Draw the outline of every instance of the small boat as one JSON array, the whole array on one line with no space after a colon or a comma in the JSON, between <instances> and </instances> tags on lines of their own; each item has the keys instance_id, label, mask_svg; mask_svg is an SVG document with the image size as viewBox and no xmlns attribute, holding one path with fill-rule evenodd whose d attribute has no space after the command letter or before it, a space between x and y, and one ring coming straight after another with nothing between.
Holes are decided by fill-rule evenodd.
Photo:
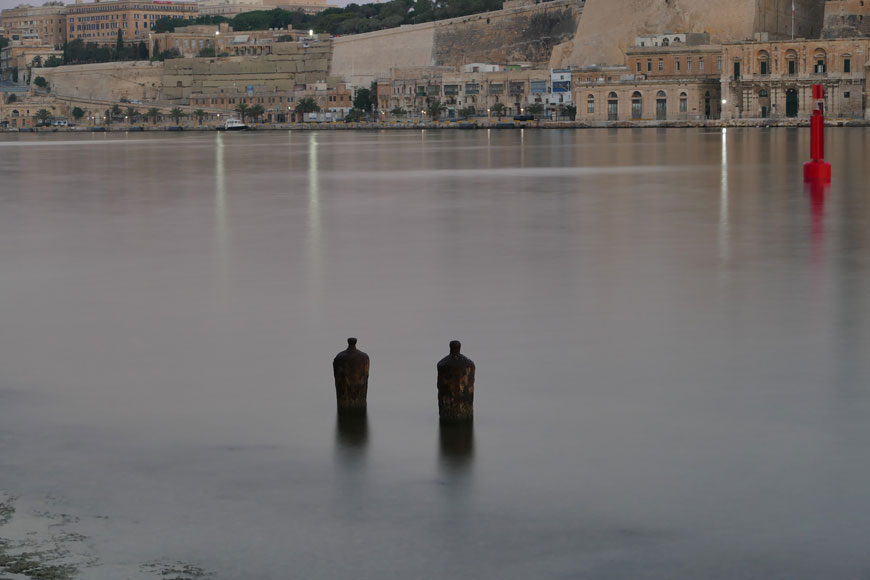
<instances>
[{"instance_id":1,"label":"small boat","mask_svg":"<svg viewBox=\"0 0 870 580\"><path fill-rule=\"evenodd\" d=\"M248 130L249 126L238 119L230 118L232 119L227 119L224 126L224 130L229 131L237 131Z\"/></svg>"}]
</instances>

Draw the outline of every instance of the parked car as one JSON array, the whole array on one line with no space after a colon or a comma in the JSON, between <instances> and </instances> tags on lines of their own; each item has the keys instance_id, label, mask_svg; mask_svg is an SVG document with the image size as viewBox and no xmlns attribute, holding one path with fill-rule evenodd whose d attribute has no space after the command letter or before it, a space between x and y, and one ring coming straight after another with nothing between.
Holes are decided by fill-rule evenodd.
<instances>
[{"instance_id":1,"label":"parked car","mask_svg":"<svg viewBox=\"0 0 870 580\"><path fill-rule=\"evenodd\" d=\"M120 100L121 103L131 103L129 102L131 101L124 97L123 96Z\"/></svg>"},{"instance_id":2,"label":"parked car","mask_svg":"<svg viewBox=\"0 0 870 580\"><path fill-rule=\"evenodd\" d=\"M68 122L64 119L57 119L52 122L52 126L55 127L66 127L68 126Z\"/></svg>"}]
</instances>

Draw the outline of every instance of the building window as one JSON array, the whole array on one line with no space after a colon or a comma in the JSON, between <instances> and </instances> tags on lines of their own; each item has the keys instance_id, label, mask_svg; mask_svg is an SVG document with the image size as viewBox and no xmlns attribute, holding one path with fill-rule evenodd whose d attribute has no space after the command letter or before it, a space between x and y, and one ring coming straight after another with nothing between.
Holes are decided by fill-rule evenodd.
<instances>
[{"instance_id":1,"label":"building window","mask_svg":"<svg viewBox=\"0 0 870 580\"><path fill-rule=\"evenodd\" d=\"M614 121L618 119L618 98L616 92L611 92L608 96L608 120Z\"/></svg>"},{"instance_id":2,"label":"building window","mask_svg":"<svg viewBox=\"0 0 870 580\"><path fill-rule=\"evenodd\" d=\"M657 65L658 69L658 72L662 72L663 70L663 59L659 58L658 61Z\"/></svg>"},{"instance_id":3,"label":"building window","mask_svg":"<svg viewBox=\"0 0 870 580\"><path fill-rule=\"evenodd\" d=\"M851 59L849 58L845 58L843 62L843 72L846 73L850 73L851 71Z\"/></svg>"},{"instance_id":4,"label":"building window","mask_svg":"<svg viewBox=\"0 0 870 580\"><path fill-rule=\"evenodd\" d=\"M850 93L851 92L847 91L843 93L843 98L845 99L849 99L850 97Z\"/></svg>"},{"instance_id":5,"label":"building window","mask_svg":"<svg viewBox=\"0 0 870 580\"><path fill-rule=\"evenodd\" d=\"M691 72L693 69L693 62L691 58L692 57L687 57L687 71Z\"/></svg>"},{"instance_id":6,"label":"building window","mask_svg":"<svg viewBox=\"0 0 870 580\"><path fill-rule=\"evenodd\" d=\"M686 113L688 109L687 102L688 104L687 95L685 92L680 93L679 108L680 113Z\"/></svg>"},{"instance_id":7,"label":"building window","mask_svg":"<svg viewBox=\"0 0 870 580\"><path fill-rule=\"evenodd\" d=\"M722 58L723 57L719 56L717 58L717 71L721 72L722 68Z\"/></svg>"},{"instance_id":8,"label":"building window","mask_svg":"<svg viewBox=\"0 0 870 580\"><path fill-rule=\"evenodd\" d=\"M653 60L649 59L647 61L647 72L651 72L652 70L652 61Z\"/></svg>"},{"instance_id":9,"label":"building window","mask_svg":"<svg viewBox=\"0 0 870 580\"><path fill-rule=\"evenodd\" d=\"M642 96L640 92L635 91L632 95L631 109L631 113L632 119L640 119L642 116Z\"/></svg>"},{"instance_id":10,"label":"building window","mask_svg":"<svg viewBox=\"0 0 870 580\"><path fill-rule=\"evenodd\" d=\"M640 73L641 71L641 66L642 66L640 61L637 61L636 64L636 72Z\"/></svg>"},{"instance_id":11,"label":"building window","mask_svg":"<svg viewBox=\"0 0 870 580\"><path fill-rule=\"evenodd\" d=\"M681 62L680 57L675 57L675 71L680 72L681 70Z\"/></svg>"}]
</instances>

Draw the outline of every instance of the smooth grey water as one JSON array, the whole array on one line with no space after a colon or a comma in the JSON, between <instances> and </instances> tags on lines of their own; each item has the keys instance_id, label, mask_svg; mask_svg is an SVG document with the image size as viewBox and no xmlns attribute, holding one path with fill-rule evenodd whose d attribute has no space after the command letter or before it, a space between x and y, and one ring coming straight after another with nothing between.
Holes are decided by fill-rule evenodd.
<instances>
[{"instance_id":1,"label":"smooth grey water","mask_svg":"<svg viewBox=\"0 0 870 580\"><path fill-rule=\"evenodd\" d=\"M123 566L163 560L193 562L223 579L338 578L817 579L870 578L870 191L870 130L828 130L828 153L835 179L823 202L805 192L799 170L809 148L806 129L709 130L326 132L157 135L6 135L0 138L0 492L51 498L55 510L73 515L96 557L82 578L114 580ZM476 419L471 437L438 434L434 368L454 337L477 364ZM372 356L368 420L362 424L337 424L330 362L350 335Z\"/></svg>"}]
</instances>

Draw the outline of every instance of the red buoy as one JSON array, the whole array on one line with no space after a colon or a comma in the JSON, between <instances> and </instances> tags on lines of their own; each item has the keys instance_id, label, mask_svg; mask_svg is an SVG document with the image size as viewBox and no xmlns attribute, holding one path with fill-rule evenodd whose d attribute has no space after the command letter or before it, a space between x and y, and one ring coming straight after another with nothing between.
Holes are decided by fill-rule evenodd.
<instances>
[{"instance_id":1,"label":"red buoy","mask_svg":"<svg viewBox=\"0 0 870 580\"><path fill-rule=\"evenodd\" d=\"M815 83L812 87L813 95L813 113L811 119L811 161L804 164L804 181L827 183L831 182L831 164L824 161L824 129L825 125L824 114L824 87Z\"/></svg>"}]
</instances>

